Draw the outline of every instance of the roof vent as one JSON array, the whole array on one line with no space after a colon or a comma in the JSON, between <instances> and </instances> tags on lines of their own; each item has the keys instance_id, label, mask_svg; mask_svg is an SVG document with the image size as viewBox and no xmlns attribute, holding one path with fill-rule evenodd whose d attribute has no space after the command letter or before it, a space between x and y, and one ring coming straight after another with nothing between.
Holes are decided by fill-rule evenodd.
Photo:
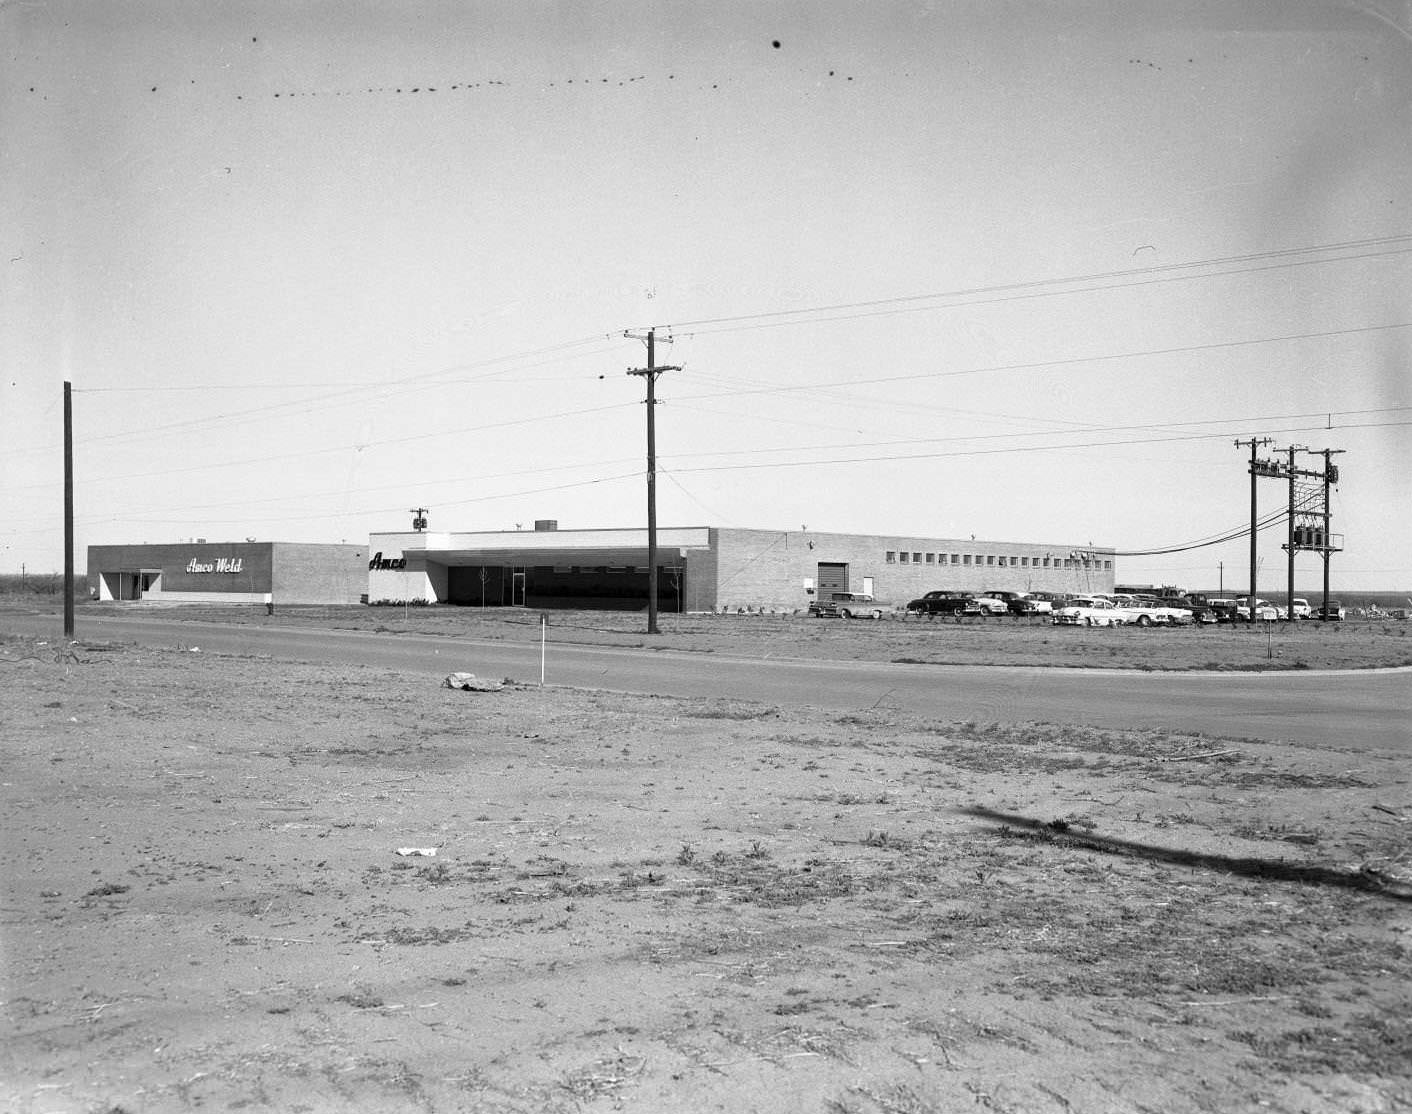
<instances>
[{"instance_id":1,"label":"roof vent","mask_svg":"<svg viewBox=\"0 0 1412 1114\"><path fill-rule=\"evenodd\" d=\"M548 532L557 531L558 525L557 520L543 519L539 520L535 520L534 526L535 532Z\"/></svg>"}]
</instances>

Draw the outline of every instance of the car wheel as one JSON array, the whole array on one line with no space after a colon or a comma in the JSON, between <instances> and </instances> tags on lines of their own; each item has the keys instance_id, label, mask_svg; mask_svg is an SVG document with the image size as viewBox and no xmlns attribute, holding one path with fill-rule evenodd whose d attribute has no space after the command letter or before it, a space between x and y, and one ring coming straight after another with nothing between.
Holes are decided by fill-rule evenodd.
<instances>
[{"instance_id":1,"label":"car wheel","mask_svg":"<svg viewBox=\"0 0 1412 1114\"><path fill-rule=\"evenodd\" d=\"M1150 626L1152 621L1149 616L1144 614L1139 616L1137 619L1137 625L1144 627Z\"/></svg>"},{"instance_id":2,"label":"car wheel","mask_svg":"<svg viewBox=\"0 0 1412 1114\"><path fill-rule=\"evenodd\" d=\"M840 611L840 616L845 619L850 619L853 617L851 612L845 608Z\"/></svg>"}]
</instances>

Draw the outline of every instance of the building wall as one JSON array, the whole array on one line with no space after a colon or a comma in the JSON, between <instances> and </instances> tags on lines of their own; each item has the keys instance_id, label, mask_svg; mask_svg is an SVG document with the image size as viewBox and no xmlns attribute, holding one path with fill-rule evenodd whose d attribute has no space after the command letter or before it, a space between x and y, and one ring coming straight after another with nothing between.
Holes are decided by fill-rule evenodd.
<instances>
[{"instance_id":1,"label":"building wall","mask_svg":"<svg viewBox=\"0 0 1412 1114\"><path fill-rule=\"evenodd\" d=\"M716 531L716 609L806 607L814 597L805 586L817 582L819 563L848 564L850 591L863 591L865 577L872 577L874 598L900 606L929 590L1113 591L1114 561L1111 548L1042 543L999 542L896 536L723 529Z\"/></svg>"},{"instance_id":2,"label":"building wall","mask_svg":"<svg viewBox=\"0 0 1412 1114\"><path fill-rule=\"evenodd\" d=\"M262 542L89 546L87 570L96 579L100 600L117 598L122 575L141 571L160 572L140 598L154 602L263 603L266 595L272 593L276 603L329 604L358 603L367 585L366 546Z\"/></svg>"},{"instance_id":3,"label":"building wall","mask_svg":"<svg viewBox=\"0 0 1412 1114\"><path fill-rule=\"evenodd\" d=\"M174 602L239 602L263 599L272 582L272 543L170 543L149 545L88 546L88 573L98 574L100 599L112 599L113 573L141 570L160 570L161 575L142 595L146 600Z\"/></svg>"},{"instance_id":4,"label":"building wall","mask_svg":"<svg viewBox=\"0 0 1412 1114\"><path fill-rule=\"evenodd\" d=\"M849 590L862 591L869 576L876 599L899 607L929 590L1111 591L1114 581L1113 550L1085 545L980 541L899 536L714 528L675 531L677 544L663 544L658 563L676 565L686 551L684 609L696 612L747 609L804 609L814 598L820 562L848 565ZM421 600L444 603L451 595L447 566L434 558L460 552L458 559L503 576L512 566L530 569L623 564L645 571L645 553L628 547L646 544L631 531L579 531L489 535L374 534L366 575L369 602ZM478 578L467 594L465 569L457 573L456 586L460 603L478 601ZM605 537L617 546L614 557L603 556ZM379 553L394 568L370 567ZM491 589L486 602L508 604Z\"/></svg>"},{"instance_id":5,"label":"building wall","mask_svg":"<svg viewBox=\"0 0 1412 1114\"><path fill-rule=\"evenodd\" d=\"M719 529L711 528L709 532L709 544L707 548L691 550L685 562L685 574L686 580L684 598L685 607L688 612L709 612L717 610L720 603L718 588L719 564Z\"/></svg>"},{"instance_id":6,"label":"building wall","mask_svg":"<svg viewBox=\"0 0 1412 1114\"><path fill-rule=\"evenodd\" d=\"M405 560L405 568L383 569L370 568L371 558L363 562L361 575L366 586L369 604L423 600L429 603L447 602L449 595L449 582L447 566L413 551L390 553L384 553L385 559L394 561Z\"/></svg>"},{"instance_id":7,"label":"building wall","mask_svg":"<svg viewBox=\"0 0 1412 1114\"><path fill-rule=\"evenodd\" d=\"M365 546L319 544L273 543L272 591L275 603L326 604L340 605L359 602L367 586L367 550Z\"/></svg>"}]
</instances>

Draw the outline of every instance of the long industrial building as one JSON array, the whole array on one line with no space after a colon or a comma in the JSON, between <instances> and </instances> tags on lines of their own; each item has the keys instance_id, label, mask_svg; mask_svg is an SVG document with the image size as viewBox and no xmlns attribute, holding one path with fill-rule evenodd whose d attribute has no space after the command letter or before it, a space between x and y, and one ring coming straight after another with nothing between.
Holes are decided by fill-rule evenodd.
<instances>
[{"instance_id":1,"label":"long industrial building","mask_svg":"<svg viewBox=\"0 0 1412 1114\"><path fill-rule=\"evenodd\" d=\"M835 592L865 593L898 606L932 589L1076 592L1113 591L1114 549L1074 543L1001 542L897 535L869 535L695 526L658 528L658 603L663 611L702 612L796 610ZM416 601L477 606L582 606L633 607L646 605L648 586L648 535L644 528L559 530L553 520L544 520L533 531L441 532L418 530L370 535L367 592L369 603Z\"/></svg>"}]
</instances>

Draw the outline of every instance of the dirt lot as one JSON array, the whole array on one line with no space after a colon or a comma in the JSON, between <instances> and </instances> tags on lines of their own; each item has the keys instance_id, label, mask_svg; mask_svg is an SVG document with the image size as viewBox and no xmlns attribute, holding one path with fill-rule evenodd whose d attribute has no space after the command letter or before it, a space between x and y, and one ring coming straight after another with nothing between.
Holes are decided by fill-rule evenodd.
<instances>
[{"instance_id":1,"label":"dirt lot","mask_svg":"<svg viewBox=\"0 0 1412 1114\"><path fill-rule=\"evenodd\" d=\"M1412 1109L1412 793L1406 761L1245 740L1018 725L939 723L876 710L850 714L513 686L494 693L447 690L436 676L90 644L70 653L14 639L0 645L4 1005L0 1098L18 1112L275 1111L822 1111L845 1114L993 1111L1386 1111ZM800 636L828 640L844 627L822 623Z\"/></svg>"}]
</instances>

